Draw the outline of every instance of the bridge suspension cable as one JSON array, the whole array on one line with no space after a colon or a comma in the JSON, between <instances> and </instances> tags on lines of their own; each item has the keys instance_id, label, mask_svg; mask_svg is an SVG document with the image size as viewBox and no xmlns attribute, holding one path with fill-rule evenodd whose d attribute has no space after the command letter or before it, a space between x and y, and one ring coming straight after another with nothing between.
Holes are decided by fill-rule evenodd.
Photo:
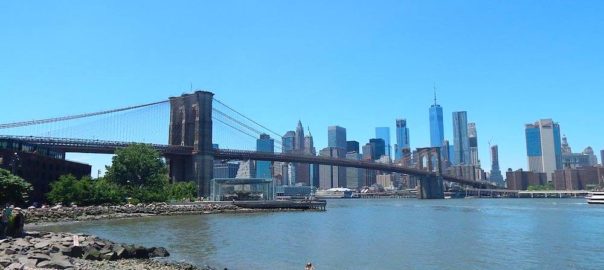
<instances>
[{"instance_id":1,"label":"bridge suspension cable","mask_svg":"<svg viewBox=\"0 0 604 270\"><path fill-rule=\"evenodd\" d=\"M12 123L0 124L0 129L5 129L21 127L51 123L83 118L101 115L119 112L131 110L146 107L169 102L166 100L164 101L154 102L141 105L132 106L116 109L108 110L97 112L80 114L76 115L67 116L52 118L36 120L25 121L17 122Z\"/></svg>"},{"instance_id":2,"label":"bridge suspension cable","mask_svg":"<svg viewBox=\"0 0 604 270\"><path fill-rule=\"evenodd\" d=\"M281 135L274 131L259 123L248 117L236 110L222 102L214 97L213 100L217 102L235 113L249 121L260 127L276 136L276 138L281 138L282 135Z\"/></svg>"}]
</instances>

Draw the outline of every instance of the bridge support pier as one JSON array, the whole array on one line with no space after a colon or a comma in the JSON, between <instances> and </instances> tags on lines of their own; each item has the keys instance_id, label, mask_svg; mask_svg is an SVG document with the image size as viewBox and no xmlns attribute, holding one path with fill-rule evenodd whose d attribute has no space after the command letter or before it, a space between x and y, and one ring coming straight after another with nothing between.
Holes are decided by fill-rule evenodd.
<instances>
[{"instance_id":1,"label":"bridge support pier","mask_svg":"<svg viewBox=\"0 0 604 270\"><path fill-rule=\"evenodd\" d=\"M179 146L189 146L193 147L193 155L188 156L168 157L169 161L170 177L173 182L186 181L194 181L197 185L198 193L198 197L208 197L210 194L210 182L213 177L213 168L214 158L212 144L212 111L213 93L205 91L197 91L191 94L184 94L179 97L170 97L170 125L169 144Z\"/></svg>"},{"instance_id":2,"label":"bridge support pier","mask_svg":"<svg viewBox=\"0 0 604 270\"><path fill-rule=\"evenodd\" d=\"M418 193L417 192L418 199L444 199L443 181L442 177L436 176L431 176L429 177L424 177L420 178L420 181Z\"/></svg>"}]
</instances>

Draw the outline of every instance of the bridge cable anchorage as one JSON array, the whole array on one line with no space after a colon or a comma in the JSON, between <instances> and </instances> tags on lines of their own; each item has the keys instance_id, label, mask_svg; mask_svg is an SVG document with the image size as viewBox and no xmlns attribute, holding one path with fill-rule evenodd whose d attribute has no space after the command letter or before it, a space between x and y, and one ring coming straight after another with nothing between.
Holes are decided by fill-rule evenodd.
<instances>
[{"instance_id":1,"label":"bridge cable anchorage","mask_svg":"<svg viewBox=\"0 0 604 270\"><path fill-rule=\"evenodd\" d=\"M219 103L232 111L250 121L255 124L271 133L279 138L281 138L282 135L279 134L275 132L263 125L246 116L229 106L219 100L214 97L213 100Z\"/></svg>"},{"instance_id":2,"label":"bridge cable anchorage","mask_svg":"<svg viewBox=\"0 0 604 270\"><path fill-rule=\"evenodd\" d=\"M131 110L155 105L170 102L167 100L162 101L133 106L97 112L81 114L61 117L52 118L36 120L25 121L9 123L4 124L0 124L0 129L5 129L43 124L52 123L70 120L84 118L88 117L101 115L118 112Z\"/></svg>"}]
</instances>

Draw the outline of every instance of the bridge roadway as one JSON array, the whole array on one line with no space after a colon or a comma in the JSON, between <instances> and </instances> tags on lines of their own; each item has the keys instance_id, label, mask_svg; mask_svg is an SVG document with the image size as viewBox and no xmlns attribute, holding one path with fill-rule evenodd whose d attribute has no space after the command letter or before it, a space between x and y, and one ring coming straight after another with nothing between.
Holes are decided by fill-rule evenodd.
<instances>
[{"instance_id":1,"label":"bridge roadway","mask_svg":"<svg viewBox=\"0 0 604 270\"><path fill-rule=\"evenodd\" d=\"M273 153L224 149L215 149L213 154L215 159L231 160L255 160L289 162L302 163L348 167L375 170L386 172L400 173L418 177L436 177L436 173L418 169L404 167L397 165L377 163L370 161L365 161L337 158L306 155L282 153ZM9 139L49 147L66 152L113 154L116 149L125 147L135 142L128 142L63 138L23 136L10 136L0 135L0 139ZM146 144L151 146L165 155L192 155L196 153L192 147L155 144ZM453 176L443 175L444 180L483 189L490 188L497 188L497 186L485 181L476 181L458 178Z\"/></svg>"}]
</instances>

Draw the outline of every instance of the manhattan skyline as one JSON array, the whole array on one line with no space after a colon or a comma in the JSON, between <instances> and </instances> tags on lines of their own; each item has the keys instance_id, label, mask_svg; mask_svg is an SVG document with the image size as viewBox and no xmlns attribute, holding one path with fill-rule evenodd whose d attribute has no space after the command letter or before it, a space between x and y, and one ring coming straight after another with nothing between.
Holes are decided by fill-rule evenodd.
<instances>
[{"instance_id":1,"label":"manhattan skyline","mask_svg":"<svg viewBox=\"0 0 604 270\"><path fill-rule=\"evenodd\" d=\"M346 128L348 139L365 143L375 136L375 127L389 127L394 139L395 119L406 118L413 147L430 146L428 108L432 103L434 82L438 89L438 102L444 109L444 138L453 141L451 112L466 111L479 130L479 154L483 164L489 164L489 141L498 145L501 170L527 168L524 125L537 119L550 118L560 123L561 130L579 150L591 145L597 152L604 148L601 138L604 128L596 124L600 114L598 99L602 96L603 22L599 18L604 5L598 2L540 4L519 2L499 3L446 3L423 1L369 3L365 2L310 2L303 6L270 1L248 4L244 2L212 3L181 2L168 6L148 1L142 10L136 2L107 1L92 3L69 3L69 10L56 3L0 3L0 25L9 26L0 28L0 91L7 100L5 111L12 112L0 116L2 123L95 111L160 100L189 91L191 87L214 91L217 97L283 134L299 120L311 128L317 148L327 147L327 126L338 125Z\"/></svg>"}]
</instances>

